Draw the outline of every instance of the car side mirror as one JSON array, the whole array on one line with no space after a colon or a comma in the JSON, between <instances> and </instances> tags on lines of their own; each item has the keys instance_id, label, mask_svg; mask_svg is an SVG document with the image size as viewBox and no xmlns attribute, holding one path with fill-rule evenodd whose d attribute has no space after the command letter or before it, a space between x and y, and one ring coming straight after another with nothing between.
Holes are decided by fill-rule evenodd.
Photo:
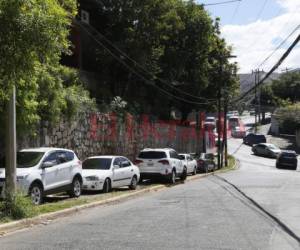
<instances>
[{"instance_id":1,"label":"car side mirror","mask_svg":"<svg viewBox=\"0 0 300 250\"><path fill-rule=\"evenodd\" d=\"M42 163L41 168L43 169L51 167L55 165L56 164L50 161L45 161L47 162Z\"/></svg>"},{"instance_id":2,"label":"car side mirror","mask_svg":"<svg viewBox=\"0 0 300 250\"><path fill-rule=\"evenodd\" d=\"M118 169L121 167L118 165L113 165L113 170Z\"/></svg>"}]
</instances>

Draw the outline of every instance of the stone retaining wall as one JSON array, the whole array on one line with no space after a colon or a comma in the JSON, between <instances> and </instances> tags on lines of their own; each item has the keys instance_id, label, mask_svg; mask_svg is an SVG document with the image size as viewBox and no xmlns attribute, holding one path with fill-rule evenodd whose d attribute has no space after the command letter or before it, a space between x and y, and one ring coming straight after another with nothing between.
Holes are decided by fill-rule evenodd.
<instances>
[{"instance_id":1,"label":"stone retaining wall","mask_svg":"<svg viewBox=\"0 0 300 250\"><path fill-rule=\"evenodd\" d=\"M37 136L24 138L18 141L18 148L38 147L43 146L60 147L72 149L75 151L80 159L93 155L110 154L124 155L133 160L141 148L154 147L171 147L175 149L179 152L199 152L202 147L202 139L201 132L194 127L182 126L173 121L160 121L150 116L145 115L137 117L127 114L118 115L114 114L92 113L83 113L76 119L72 121L67 121L63 120L57 125L52 127L46 122L42 123L40 130Z\"/></svg>"}]
</instances>

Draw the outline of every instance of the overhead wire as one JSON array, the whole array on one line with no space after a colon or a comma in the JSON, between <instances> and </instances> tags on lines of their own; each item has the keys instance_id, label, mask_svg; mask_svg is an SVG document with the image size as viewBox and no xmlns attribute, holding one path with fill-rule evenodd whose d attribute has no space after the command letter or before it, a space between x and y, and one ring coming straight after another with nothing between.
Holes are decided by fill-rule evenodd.
<instances>
[{"instance_id":1,"label":"overhead wire","mask_svg":"<svg viewBox=\"0 0 300 250\"><path fill-rule=\"evenodd\" d=\"M201 5L205 6L209 6L222 5L236 2L240 2L243 0L228 0L230 1L214 2L216 3L201 4Z\"/></svg>"},{"instance_id":2,"label":"overhead wire","mask_svg":"<svg viewBox=\"0 0 300 250\"><path fill-rule=\"evenodd\" d=\"M177 88L170 83L169 83L165 80L153 75L154 74L150 72L141 66L140 63L139 63L130 57L124 52L119 48L111 41L104 35L96 29L91 25L88 24L89 29L90 28L108 43L124 57L128 59L130 61L137 67L139 68L153 78L167 85L171 88L175 90L179 93L181 93L187 96L200 100L212 101L216 101L216 99L209 99L196 96L183 90ZM81 24L81 26L85 25L86 24L79 21L77 19L76 22Z\"/></svg>"},{"instance_id":3,"label":"overhead wire","mask_svg":"<svg viewBox=\"0 0 300 250\"><path fill-rule=\"evenodd\" d=\"M292 44L289 47L281 57L278 61L271 69L257 84L257 85L253 87L244 93L243 95L236 99L233 99L232 102L237 102L243 99L249 94L257 87L258 87L263 84L266 79L279 67L288 56L294 48L298 43L300 40L300 34L299 34Z\"/></svg>"},{"instance_id":4,"label":"overhead wire","mask_svg":"<svg viewBox=\"0 0 300 250\"><path fill-rule=\"evenodd\" d=\"M241 1L240 1L238 2L237 3L236 8L235 8L231 18L230 21L231 24L232 22L235 18L237 14L240 7Z\"/></svg>"},{"instance_id":5,"label":"overhead wire","mask_svg":"<svg viewBox=\"0 0 300 250\"><path fill-rule=\"evenodd\" d=\"M147 79L142 75L126 63L116 55L109 49L91 33L79 22L78 23L83 30L90 36L94 39L94 41L100 45L103 48L114 58L125 67L130 71L140 78L147 84L152 86L156 88L160 91L173 98L181 101L186 103L198 105L206 105L214 102L210 101L212 102L203 102L203 103L191 101L180 97L173 94L158 86L151 80Z\"/></svg>"}]
</instances>

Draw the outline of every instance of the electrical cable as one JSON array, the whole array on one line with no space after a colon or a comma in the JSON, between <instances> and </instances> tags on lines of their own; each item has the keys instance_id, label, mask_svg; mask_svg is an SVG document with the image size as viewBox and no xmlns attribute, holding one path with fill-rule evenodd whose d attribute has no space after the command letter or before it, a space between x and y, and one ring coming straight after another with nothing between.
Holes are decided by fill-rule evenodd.
<instances>
[{"instance_id":1,"label":"electrical cable","mask_svg":"<svg viewBox=\"0 0 300 250\"><path fill-rule=\"evenodd\" d=\"M239 2L243 1L241 0L229 0L231 1L216 2L215 3L201 4L203 6L209 6L222 5L230 3Z\"/></svg>"},{"instance_id":2,"label":"electrical cable","mask_svg":"<svg viewBox=\"0 0 300 250\"><path fill-rule=\"evenodd\" d=\"M275 52L279 50L286 42L300 27L300 25L297 25L297 27L282 41L271 53L271 54L266 57L256 68L259 68L268 60L275 54ZM251 77L251 75L249 75L244 81L240 83L242 85L248 81Z\"/></svg>"},{"instance_id":3,"label":"electrical cable","mask_svg":"<svg viewBox=\"0 0 300 250\"><path fill-rule=\"evenodd\" d=\"M256 86L253 87L247 91L240 97L236 99L232 100L232 102L237 102L243 99L257 87L258 87L263 84L266 79L279 67L288 56L296 45L297 45L300 40L300 35L298 35L296 39L294 41L281 57L279 60L265 76L258 82Z\"/></svg>"},{"instance_id":4,"label":"electrical cable","mask_svg":"<svg viewBox=\"0 0 300 250\"><path fill-rule=\"evenodd\" d=\"M107 38L100 32L92 26L93 25L88 24L88 27L92 29L95 32L108 43L121 54L134 64L135 66L139 68L143 71L148 74L153 78L154 78L167 85L171 88L175 89L176 91L185 95L188 96L195 98L195 99L212 101L217 99L210 99L204 98L197 96L191 94L187 92L177 88L170 83L167 82L167 81L155 76L150 72L141 66L140 64L130 57L124 52L115 45L114 45L112 41L111 41ZM81 24L81 26L86 25L86 24L80 21L76 20L76 22Z\"/></svg>"},{"instance_id":5,"label":"electrical cable","mask_svg":"<svg viewBox=\"0 0 300 250\"><path fill-rule=\"evenodd\" d=\"M241 2L240 0L237 4L232 16L230 20L230 23L232 23L236 16L238 12Z\"/></svg>"},{"instance_id":6,"label":"electrical cable","mask_svg":"<svg viewBox=\"0 0 300 250\"><path fill-rule=\"evenodd\" d=\"M128 65L116 55L101 42L93 36L93 34L88 31L83 25L79 23L79 24L85 32L93 38L95 42L99 44L102 47L114 58L120 63L124 66L130 71L145 81L145 83L152 86L156 88L160 91L166 94L171 97L186 103L198 105L206 105L214 102L207 102L203 103L190 101L172 94L156 85L154 82L148 79L147 79L142 75L136 71L130 66Z\"/></svg>"}]
</instances>

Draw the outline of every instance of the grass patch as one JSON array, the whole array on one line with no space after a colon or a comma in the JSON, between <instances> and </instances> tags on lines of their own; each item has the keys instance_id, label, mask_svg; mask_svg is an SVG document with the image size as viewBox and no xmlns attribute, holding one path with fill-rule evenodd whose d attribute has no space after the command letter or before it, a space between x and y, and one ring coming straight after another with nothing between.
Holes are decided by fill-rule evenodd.
<instances>
[{"instance_id":1,"label":"grass patch","mask_svg":"<svg viewBox=\"0 0 300 250\"><path fill-rule=\"evenodd\" d=\"M228 155L228 166L226 167L221 168L223 169L218 170L219 173L228 172L226 171L234 170L236 165L236 160L232 155Z\"/></svg>"}]
</instances>

